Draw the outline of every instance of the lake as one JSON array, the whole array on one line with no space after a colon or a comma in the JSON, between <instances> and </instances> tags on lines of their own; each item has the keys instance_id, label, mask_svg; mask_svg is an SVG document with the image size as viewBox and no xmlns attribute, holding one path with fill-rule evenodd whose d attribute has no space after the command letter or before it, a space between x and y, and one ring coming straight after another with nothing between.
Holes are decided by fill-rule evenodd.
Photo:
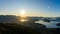
<instances>
[{"instance_id":1,"label":"lake","mask_svg":"<svg viewBox=\"0 0 60 34\"><path fill-rule=\"evenodd\" d=\"M60 23L59 21L57 21L45 22L41 20L39 21L35 21L35 23L37 23L42 24L46 26L46 28L60 28L60 26L55 25L59 23Z\"/></svg>"}]
</instances>

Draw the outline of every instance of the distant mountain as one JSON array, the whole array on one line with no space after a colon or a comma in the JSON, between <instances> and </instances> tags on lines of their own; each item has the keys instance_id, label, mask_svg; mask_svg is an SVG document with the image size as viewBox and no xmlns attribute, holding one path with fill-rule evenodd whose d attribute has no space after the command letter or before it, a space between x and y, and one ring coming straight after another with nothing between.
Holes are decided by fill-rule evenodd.
<instances>
[{"instance_id":1,"label":"distant mountain","mask_svg":"<svg viewBox=\"0 0 60 34\"><path fill-rule=\"evenodd\" d=\"M5 15L1 15L0 18L0 23L3 22L3 23L7 23L8 21L8 23L13 22L18 22L20 18L18 17L20 16L8 15L3 16Z\"/></svg>"}]
</instances>

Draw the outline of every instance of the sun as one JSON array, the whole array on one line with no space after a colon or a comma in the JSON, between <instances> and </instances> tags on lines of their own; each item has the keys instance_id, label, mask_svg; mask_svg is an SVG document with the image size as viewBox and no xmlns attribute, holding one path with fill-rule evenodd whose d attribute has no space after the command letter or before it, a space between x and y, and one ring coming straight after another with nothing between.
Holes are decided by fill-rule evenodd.
<instances>
[{"instance_id":1,"label":"sun","mask_svg":"<svg viewBox=\"0 0 60 34\"><path fill-rule=\"evenodd\" d=\"M24 15L25 14L25 10L21 10L21 14Z\"/></svg>"},{"instance_id":2,"label":"sun","mask_svg":"<svg viewBox=\"0 0 60 34\"><path fill-rule=\"evenodd\" d=\"M20 12L20 16L23 17L25 17L26 12L23 8Z\"/></svg>"}]
</instances>

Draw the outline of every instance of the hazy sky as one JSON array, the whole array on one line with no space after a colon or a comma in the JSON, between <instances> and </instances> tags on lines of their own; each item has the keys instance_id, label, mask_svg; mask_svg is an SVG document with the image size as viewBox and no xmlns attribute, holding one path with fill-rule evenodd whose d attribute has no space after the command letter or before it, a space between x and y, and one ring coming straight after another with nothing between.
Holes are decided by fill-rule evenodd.
<instances>
[{"instance_id":1,"label":"hazy sky","mask_svg":"<svg viewBox=\"0 0 60 34\"><path fill-rule=\"evenodd\" d=\"M11 15L19 15L20 14L20 10L24 9L25 11L26 9L26 14L24 15L31 16L46 16L44 17L48 16L46 17L51 16L60 16L60 0L0 0L0 15L3 15L1 14L6 15L4 14Z\"/></svg>"}]
</instances>

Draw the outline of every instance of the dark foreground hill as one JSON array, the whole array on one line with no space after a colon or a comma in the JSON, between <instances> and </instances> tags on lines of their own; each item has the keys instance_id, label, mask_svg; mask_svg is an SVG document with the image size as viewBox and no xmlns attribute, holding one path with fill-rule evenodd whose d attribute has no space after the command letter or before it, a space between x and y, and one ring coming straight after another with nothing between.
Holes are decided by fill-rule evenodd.
<instances>
[{"instance_id":1,"label":"dark foreground hill","mask_svg":"<svg viewBox=\"0 0 60 34\"><path fill-rule=\"evenodd\" d=\"M0 23L0 34L47 34L47 30L45 30L42 26L39 30L39 28L35 28L34 26L34 28L21 25L22 24L10 23Z\"/></svg>"},{"instance_id":2,"label":"dark foreground hill","mask_svg":"<svg viewBox=\"0 0 60 34\"><path fill-rule=\"evenodd\" d=\"M40 34L33 29L29 27L24 26L15 24L13 22L12 24L8 23L2 24L4 23L0 23L0 34Z\"/></svg>"},{"instance_id":3,"label":"dark foreground hill","mask_svg":"<svg viewBox=\"0 0 60 34\"><path fill-rule=\"evenodd\" d=\"M52 28L44 30L45 29L43 29L39 31L36 30L36 27L35 29L30 27L23 26L19 24L18 25L14 23L0 23L0 34L59 34L60 30L59 32L60 29L56 29Z\"/></svg>"}]
</instances>

